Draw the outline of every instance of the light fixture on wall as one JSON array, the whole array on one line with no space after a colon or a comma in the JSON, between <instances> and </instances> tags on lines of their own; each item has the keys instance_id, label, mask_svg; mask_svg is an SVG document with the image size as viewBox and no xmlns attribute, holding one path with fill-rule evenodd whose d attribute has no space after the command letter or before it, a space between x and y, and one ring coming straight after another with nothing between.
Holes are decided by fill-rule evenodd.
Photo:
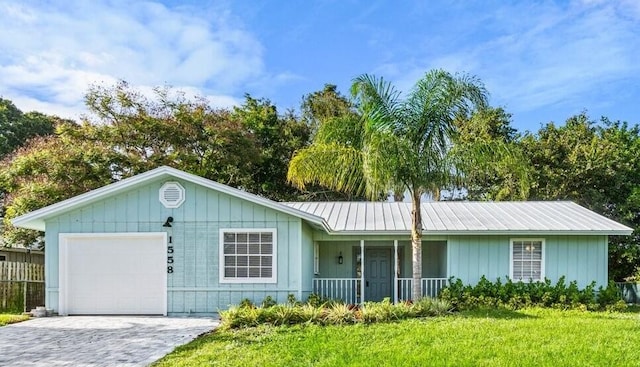
<instances>
[{"instance_id":1,"label":"light fixture on wall","mask_svg":"<svg viewBox=\"0 0 640 367\"><path fill-rule=\"evenodd\" d=\"M171 223L173 222L173 217L169 216L163 225L163 227L172 227Z\"/></svg>"},{"instance_id":2,"label":"light fixture on wall","mask_svg":"<svg viewBox=\"0 0 640 367\"><path fill-rule=\"evenodd\" d=\"M338 258L338 264L343 264L343 256L341 252L340 251Z\"/></svg>"}]
</instances>

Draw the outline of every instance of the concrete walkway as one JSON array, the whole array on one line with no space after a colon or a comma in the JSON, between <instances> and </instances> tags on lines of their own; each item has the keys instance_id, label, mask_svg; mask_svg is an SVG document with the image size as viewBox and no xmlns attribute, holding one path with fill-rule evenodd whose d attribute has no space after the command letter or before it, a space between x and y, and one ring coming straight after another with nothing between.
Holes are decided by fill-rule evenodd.
<instances>
[{"instance_id":1,"label":"concrete walkway","mask_svg":"<svg viewBox=\"0 0 640 367\"><path fill-rule=\"evenodd\" d=\"M210 318L127 317L121 316L71 316L33 319L25 322L0 327L0 366L145 366L159 359L170 352L176 347L187 343L199 335L215 328L219 323Z\"/></svg>"}]
</instances>

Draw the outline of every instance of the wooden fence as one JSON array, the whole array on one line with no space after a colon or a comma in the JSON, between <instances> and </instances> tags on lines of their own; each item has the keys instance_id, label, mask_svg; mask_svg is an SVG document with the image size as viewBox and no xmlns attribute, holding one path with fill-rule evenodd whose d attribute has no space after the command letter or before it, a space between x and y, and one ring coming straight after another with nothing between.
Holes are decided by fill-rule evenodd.
<instances>
[{"instance_id":1,"label":"wooden fence","mask_svg":"<svg viewBox=\"0 0 640 367\"><path fill-rule=\"evenodd\" d=\"M19 262L8 262L2 261L0 264L0 280L23 281L44 281L44 265L40 264L36 264Z\"/></svg>"},{"instance_id":2,"label":"wooden fence","mask_svg":"<svg viewBox=\"0 0 640 367\"><path fill-rule=\"evenodd\" d=\"M6 262L4 261L0 263L0 312L13 312L28 311L35 307L44 305L44 265L18 262Z\"/></svg>"}]
</instances>

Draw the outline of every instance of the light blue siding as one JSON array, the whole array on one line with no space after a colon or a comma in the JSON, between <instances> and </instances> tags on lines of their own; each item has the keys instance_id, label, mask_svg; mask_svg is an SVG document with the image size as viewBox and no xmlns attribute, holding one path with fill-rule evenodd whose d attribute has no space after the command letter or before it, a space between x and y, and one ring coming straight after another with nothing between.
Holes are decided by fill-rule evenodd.
<instances>
[{"instance_id":1,"label":"light blue siding","mask_svg":"<svg viewBox=\"0 0 640 367\"><path fill-rule=\"evenodd\" d=\"M107 232L152 232L165 231L171 236L174 253L173 273L168 275L168 314L211 314L247 298L259 303L268 295L284 303L288 294L300 295L304 292L310 292L310 280L305 284L300 272L305 265L301 260L314 256L311 229L302 230L302 221L298 218L188 182L179 181L186 191L186 201L177 209L167 209L158 201L159 189L165 180L158 180L113 196L82 208L47 220L46 247L47 308L58 309L58 233ZM275 228L277 232L277 284L252 283L240 284L219 283L219 232L220 228ZM170 215L174 218L173 226L167 229L161 226ZM304 270L312 272L312 268Z\"/></svg>"},{"instance_id":2,"label":"light blue siding","mask_svg":"<svg viewBox=\"0 0 640 367\"><path fill-rule=\"evenodd\" d=\"M578 282L579 287L583 287L596 280L597 286L606 286L608 281L608 236L551 236L546 238L545 260L546 258L545 269L546 277L554 281L564 275L569 282L574 280Z\"/></svg>"},{"instance_id":3,"label":"light blue siding","mask_svg":"<svg viewBox=\"0 0 640 367\"><path fill-rule=\"evenodd\" d=\"M449 276L460 278L465 283L474 284L478 282L482 275L493 281L499 277L504 280L509 274L509 237L503 236L450 236L448 242L448 264Z\"/></svg>"},{"instance_id":4,"label":"light blue siding","mask_svg":"<svg viewBox=\"0 0 640 367\"><path fill-rule=\"evenodd\" d=\"M46 219L46 306L55 310L58 308L58 266L59 262L58 233L164 232L170 236L174 250L173 273L168 274L168 314L211 314L247 298L258 304L268 295L283 303L290 293L303 300L313 291L313 278L351 278L355 276L355 256L360 250L360 240L365 240L365 247L393 247L393 241L398 240L400 262L400 277L411 278L411 246L408 236L390 235L375 235L355 236L330 234L313 228L299 218L189 182L178 180L186 190L186 201L177 209L166 209L158 199L159 189L165 181L158 179L118 193L70 212ZM475 284L483 275L492 280L508 277L510 269L510 236L426 236L423 240L423 277L458 277L466 283ZM256 283L219 283L219 240L221 228L261 228L277 230L277 282L272 284ZM569 281L576 280L582 288L594 280L599 285L607 284L607 236L533 236L545 240L545 276L555 282L563 275ZM319 274L314 275L314 242L319 243L320 255ZM174 218L173 226L165 229L162 225L169 216ZM344 264L338 264L337 258L341 252Z\"/></svg>"},{"instance_id":5,"label":"light blue siding","mask_svg":"<svg viewBox=\"0 0 640 367\"><path fill-rule=\"evenodd\" d=\"M545 239L545 255L544 259L545 277L556 283L561 276L565 276L567 282L576 281L581 288L594 281L600 286L607 286L607 236L532 236L531 238ZM510 268L510 236L451 236L448 240L448 260L449 276L460 278L465 283L473 284L477 283L482 275L491 280L498 278L505 279L509 276Z\"/></svg>"}]
</instances>

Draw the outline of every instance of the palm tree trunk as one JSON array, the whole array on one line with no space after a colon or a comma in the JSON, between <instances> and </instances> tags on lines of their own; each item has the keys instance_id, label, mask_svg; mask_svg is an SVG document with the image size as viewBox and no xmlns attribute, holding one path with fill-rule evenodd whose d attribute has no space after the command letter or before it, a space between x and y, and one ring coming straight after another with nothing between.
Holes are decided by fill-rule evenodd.
<instances>
[{"instance_id":1,"label":"palm tree trunk","mask_svg":"<svg viewBox=\"0 0 640 367\"><path fill-rule=\"evenodd\" d=\"M412 228L411 232L412 250L412 273L413 277L412 288L412 298L414 301L420 299L422 296L421 284L422 272L422 225L420 205L421 201L421 193L417 190L412 193Z\"/></svg>"}]
</instances>

